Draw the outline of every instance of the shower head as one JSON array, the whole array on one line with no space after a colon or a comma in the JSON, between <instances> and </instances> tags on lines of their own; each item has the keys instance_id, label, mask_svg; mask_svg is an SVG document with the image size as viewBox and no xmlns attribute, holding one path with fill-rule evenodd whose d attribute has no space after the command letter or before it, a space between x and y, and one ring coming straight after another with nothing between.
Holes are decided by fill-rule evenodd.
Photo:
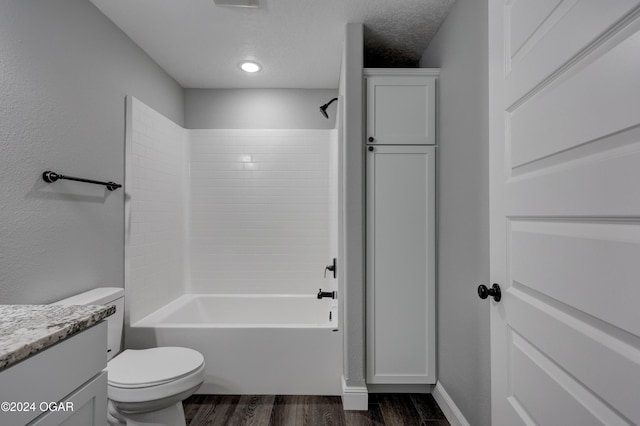
<instances>
[{"instance_id":1,"label":"shower head","mask_svg":"<svg viewBox=\"0 0 640 426\"><path fill-rule=\"evenodd\" d=\"M336 98L334 98L327 103L319 107L319 109L322 115L327 119L329 118L329 117L326 111L330 104L337 100L338 100L337 96Z\"/></svg>"}]
</instances>

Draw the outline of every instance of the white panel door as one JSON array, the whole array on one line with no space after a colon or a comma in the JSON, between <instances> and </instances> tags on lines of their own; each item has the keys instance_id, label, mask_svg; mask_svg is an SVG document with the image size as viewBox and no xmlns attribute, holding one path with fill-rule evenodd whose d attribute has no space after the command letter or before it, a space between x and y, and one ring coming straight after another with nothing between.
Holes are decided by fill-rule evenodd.
<instances>
[{"instance_id":1,"label":"white panel door","mask_svg":"<svg viewBox=\"0 0 640 426\"><path fill-rule=\"evenodd\" d=\"M435 147L419 146L377 146L367 147L367 382L373 384L416 384L435 383L435 287L434 260Z\"/></svg>"},{"instance_id":2,"label":"white panel door","mask_svg":"<svg viewBox=\"0 0 640 426\"><path fill-rule=\"evenodd\" d=\"M502 286L502 300L491 302L492 424L497 426L534 425L609 425L640 424L640 199L640 9L638 0L489 0L491 187L491 279Z\"/></svg>"},{"instance_id":3,"label":"white panel door","mask_svg":"<svg viewBox=\"0 0 640 426\"><path fill-rule=\"evenodd\" d=\"M366 136L368 143L383 144L411 145L416 144L435 144L435 77L408 75L388 76L371 76L366 78L367 89L366 93L367 101L367 132Z\"/></svg>"}]
</instances>

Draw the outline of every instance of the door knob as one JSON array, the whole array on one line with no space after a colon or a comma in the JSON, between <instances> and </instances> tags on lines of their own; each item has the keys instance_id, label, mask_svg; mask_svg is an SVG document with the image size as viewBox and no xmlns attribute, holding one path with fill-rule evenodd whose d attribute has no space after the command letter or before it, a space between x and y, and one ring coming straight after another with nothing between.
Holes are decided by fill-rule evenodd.
<instances>
[{"instance_id":1,"label":"door knob","mask_svg":"<svg viewBox=\"0 0 640 426\"><path fill-rule=\"evenodd\" d=\"M499 302L501 299L501 291L500 286L496 283L494 283L491 288L487 288L484 284L480 285L477 290L478 295L481 299L485 299L490 296L492 296L495 302Z\"/></svg>"}]
</instances>

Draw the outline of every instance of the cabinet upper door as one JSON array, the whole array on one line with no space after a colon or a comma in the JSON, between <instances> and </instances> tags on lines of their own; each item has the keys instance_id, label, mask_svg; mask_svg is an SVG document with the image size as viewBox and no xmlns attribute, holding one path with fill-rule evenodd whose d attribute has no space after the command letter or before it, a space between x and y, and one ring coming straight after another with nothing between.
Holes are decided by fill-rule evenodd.
<instances>
[{"instance_id":1,"label":"cabinet upper door","mask_svg":"<svg viewBox=\"0 0 640 426\"><path fill-rule=\"evenodd\" d=\"M371 76L366 78L367 90L367 143L398 145L435 144L435 93L436 81L435 77L419 76Z\"/></svg>"}]
</instances>

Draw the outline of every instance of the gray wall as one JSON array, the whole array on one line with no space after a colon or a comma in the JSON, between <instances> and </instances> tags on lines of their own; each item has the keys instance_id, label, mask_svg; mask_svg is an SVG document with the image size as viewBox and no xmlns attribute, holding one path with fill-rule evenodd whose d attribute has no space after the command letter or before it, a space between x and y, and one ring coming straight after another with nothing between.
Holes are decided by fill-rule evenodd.
<instances>
[{"instance_id":1,"label":"gray wall","mask_svg":"<svg viewBox=\"0 0 640 426\"><path fill-rule=\"evenodd\" d=\"M0 303L45 303L99 286L123 286L124 193L122 189L108 194L104 187L63 181L48 185L41 180L41 173L48 169L75 176L124 182L124 160L125 94L134 95L178 123L183 124L183 96L181 87L87 0L36 1L32 0L2 0L0 6L0 205Z\"/></svg>"},{"instance_id":2,"label":"gray wall","mask_svg":"<svg viewBox=\"0 0 640 426\"><path fill-rule=\"evenodd\" d=\"M323 118L318 108L338 95L338 89L186 89L184 106L185 116L185 127L191 129L334 129L338 102L331 103L327 111L330 119Z\"/></svg>"},{"instance_id":3,"label":"gray wall","mask_svg":"<svg viewBox=\"0 0 640 426\"><path fill-rule=\"evenodd\" d=\"M439 91L438 211L439 215L438 282L438 379L467 419L473 425L490 425L490 392L489 303L478 298L476 294L476 285L488 282L489 274L489 186L488 163L488 52L487 1L469 0L457 0L448 17L422 57L421 66L441 68Z\"/></svg>"}]
</instances>

